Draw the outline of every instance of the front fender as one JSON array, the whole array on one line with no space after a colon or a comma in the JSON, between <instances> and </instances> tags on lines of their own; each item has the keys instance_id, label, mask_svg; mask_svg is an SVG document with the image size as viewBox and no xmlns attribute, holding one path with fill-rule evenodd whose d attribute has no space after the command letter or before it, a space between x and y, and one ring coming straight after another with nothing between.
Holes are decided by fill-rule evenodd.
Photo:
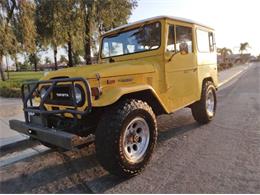
<instances>
[{"instance_id":1,"label":"front fender","mask_svg":"<svg viewBox=\"0 0 260 195\"><path fill-rule=\"evenodd\" d=\"M93 107L102 107L107 106L113 104L119 100L123 95L127 95L133 93L142 91L146 90L150 90L156 99L158 100L165 110L167 110L165 106L162 102L160 98L154 89L149 85L139 85L135 86L123 87L118 87L106 89L103 89L103 92L100 98L100 99L97 100L93 102Z\"/></svg>"}]
</instances>

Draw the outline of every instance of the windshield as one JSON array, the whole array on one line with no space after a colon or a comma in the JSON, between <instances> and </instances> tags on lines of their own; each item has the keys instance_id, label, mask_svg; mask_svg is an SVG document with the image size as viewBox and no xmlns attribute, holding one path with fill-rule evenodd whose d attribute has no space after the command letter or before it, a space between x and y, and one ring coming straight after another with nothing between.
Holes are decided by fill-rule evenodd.
<instances>
[{"instance_id":1,"label":"windshield","mask_svg":"<svg viewBox=\"0 0 260 195\"><path fill-rule=\"evenodd\" d=\"M124 32L123 32L110 36L104 38L102 44L102 51L101 56L102 58L106 58L125 55L143 52L157 49L160 47L161 39L161 23L159 22L155 22L157 23L153 23L141 26L141 27Z\"/></svg>"}]
</instances>

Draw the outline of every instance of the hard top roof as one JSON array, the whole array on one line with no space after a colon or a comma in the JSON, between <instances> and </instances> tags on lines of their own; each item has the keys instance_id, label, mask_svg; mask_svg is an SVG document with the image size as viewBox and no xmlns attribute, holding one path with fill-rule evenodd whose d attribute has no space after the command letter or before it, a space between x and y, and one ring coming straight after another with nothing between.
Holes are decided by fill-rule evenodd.
<instances>
[{"instance_id":1,"label":"hard top roof","mask_svg":"<svg viewBox=\"0 0 260 195\"><path fill-rule=\"evenodd\" d=\"M188 23L193 24L197 24L197 25L212 29L213 30L214 30L213 28L207 25L202 24L198 22L188 19L179 17L171 16L161 15L163 16L158 16L134 22L124 25L118 27L108 31L103 34L104 35L111 33L111 32L120 30L126 28L130 26L139 24L153 20L168 19L179 21L187 22Z\"/></svg>"}]
</instances>

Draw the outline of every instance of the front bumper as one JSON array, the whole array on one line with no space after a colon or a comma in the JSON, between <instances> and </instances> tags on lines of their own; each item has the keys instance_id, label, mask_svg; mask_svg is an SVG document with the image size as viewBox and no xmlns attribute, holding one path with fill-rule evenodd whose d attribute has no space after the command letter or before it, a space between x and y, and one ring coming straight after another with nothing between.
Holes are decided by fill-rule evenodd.
<instances>
[{"instance_id":1,"label":"front bumper","mask_svg":"<svg viewBox=\"0 0 260 195\"><path fill-rule=\"evenodd\" d=\"M93 137L87 136L89 137L81 137L77 135L62 131L51 128L44 127L40 125L34 124L29 124L22 121L16 120L10 120L9 122L10 128L19 132L27 135L38 140L49 143L56 146L67 149L72 150L78 146L80 145L89 143L93 141Z\"/></svg>"},{"instance_id":2,"label":"front bumper","mask_svg":"<svg viewBox=\"0 0 260 195\"><path fill-rule=\"evenodd\" d=\"M91 97L92 97L90 85L89 85L88 81L82 78L62 78L60 79L55 79L43 81L33 82L29 82L22 85L22 89L23 109L25 117L25 122L16 120L10 120L9 122L10 128L14 130L27 135L38 140L49 143L53 145L67 149L73 149L78 146L84 144L88 142L89 137L81 137L75 134L70 133L53 128L49 128L45 118L52 116L65 116L65 114L71 114L76 125L81 115L81 117L91 112L92 104ZM55 87L59 85L70 84L72 93L71 96L72 104L72 108L64 109L46 110L45 105L48 99L52 94ZM74 90L76 83L80 82L84 88L87 104L87 108L83 111L78 111L78 106L76 102L75 90ZM40 102L36 107L34 104L34 98L39 98L39 92L38 90L41 85L47 85L49 86L45 95L40 98Z\"/></svg>"}]
</instances>

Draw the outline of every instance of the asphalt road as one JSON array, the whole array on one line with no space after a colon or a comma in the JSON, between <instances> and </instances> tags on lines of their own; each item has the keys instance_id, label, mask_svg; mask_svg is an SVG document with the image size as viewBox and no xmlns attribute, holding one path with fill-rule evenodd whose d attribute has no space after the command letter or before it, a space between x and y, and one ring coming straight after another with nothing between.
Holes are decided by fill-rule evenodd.
<instances>
[{"instance_id":1,"label":"asphalt road","mask_svg":"<svg viewBox=\"0 0 260 195\"><path fill-rule=\"evenodd\" d=\"M0 172L0 193L7 193L130 193L260 193L260 64L255 64L235 80L230 83L218 92L218 105L216 118L209 125L199 126L193 119L189 109L184 109L170 115L160 116L158 120L160 133L157 147L150 163L144 172L140 175L127 180L123 180L115 177L106 172L97 162L93 144L76 152L68 152L62 153L50 150L7 166L1 167Z\"/></svg>"}]
</instances>

